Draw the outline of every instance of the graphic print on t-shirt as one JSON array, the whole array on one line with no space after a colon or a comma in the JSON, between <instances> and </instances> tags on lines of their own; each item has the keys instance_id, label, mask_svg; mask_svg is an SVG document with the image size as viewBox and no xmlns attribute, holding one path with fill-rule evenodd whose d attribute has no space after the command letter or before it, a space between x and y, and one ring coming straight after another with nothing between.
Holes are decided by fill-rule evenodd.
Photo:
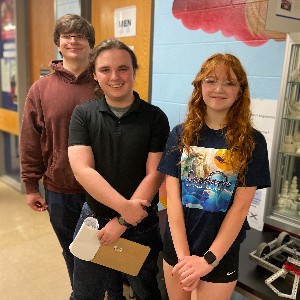
<instances>
[{"instance_id":1,"label":"graphic print on t-shirt","mask_svg":"<svg viewBox=\"0 0 300 300\"><path fill-rule=\"evenodd\" d=\"M188 156L186 151L183 152L181 159L182 198L182 204L187 207L201 209L212 212L226 212L236 183L237 173L234 173L230 164L230 150L224 149L205 148L203 147L192 146L190 155Z\"/></svg>"}]
</instances>

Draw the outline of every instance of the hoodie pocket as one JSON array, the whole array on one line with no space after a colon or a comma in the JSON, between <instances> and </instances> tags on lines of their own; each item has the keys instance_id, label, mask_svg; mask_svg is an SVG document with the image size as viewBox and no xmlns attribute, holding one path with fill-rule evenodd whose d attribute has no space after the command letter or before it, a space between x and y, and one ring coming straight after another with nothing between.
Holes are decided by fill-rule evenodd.
<instances>
[{"instance_id":1,"label":"hoodie pocket","mask_svg":"<svg viewBox=\"0 0 300 300\"><path fill-rule=\"evenodd\" d=\"M49 179L57 185L66 188L74 189L75 188L79 188L80 186L78 182L77 182L75 178L69 162L68 156L68 152L63 150L55 150L54 153L50 166L45 174Z\"/></svg>"}]
</instances>

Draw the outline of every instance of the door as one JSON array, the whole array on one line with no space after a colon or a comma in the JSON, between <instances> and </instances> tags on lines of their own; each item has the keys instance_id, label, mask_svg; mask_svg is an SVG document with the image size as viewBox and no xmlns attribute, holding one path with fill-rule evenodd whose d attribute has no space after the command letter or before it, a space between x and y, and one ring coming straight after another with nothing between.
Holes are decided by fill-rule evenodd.
<instances>
[{"instance_id":1,"label":"door","mask_svg":"<svg viewBox=\"0 0 300 300\"><path fill-rule=\"evenodd\" d=\"M96 45L105 39L114 37L114 11L117 9L132 6L136 6L136 36L117 38L127 45L132 46L137 57L139 67L137 71L137 76L136 76L134 89L138 92L141 98L146 101L150 100L151 74L151 66L150 62L152 50L152 15L153 9L152 0L145 0L141 1L135 0L92 0L91 21L95 28L96 36Z\"/></svg>"}]
</instances>

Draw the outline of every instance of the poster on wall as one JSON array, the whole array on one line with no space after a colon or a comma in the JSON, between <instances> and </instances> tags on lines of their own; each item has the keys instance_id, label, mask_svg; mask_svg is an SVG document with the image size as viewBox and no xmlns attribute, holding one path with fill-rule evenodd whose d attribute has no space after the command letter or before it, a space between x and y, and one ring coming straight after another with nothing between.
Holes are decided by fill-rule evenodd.
<instances>
[{"instance_id":1,"label":"poster on wall","mask_svg":"<svg viewBox=\"0 0 300 300\"><path fill-rule=\"evenodd\" d=\"M114 14L114 35L116 38L121 37L125 37L136 36L136 6L128 6L130 7L126 7L115 9Z\"/></svg>"},{"instance_id":2,"label":"poster on wall","mask_svg":"<svg viewBox=\"0 0 300 300\"><path fill-rule=\"evenodd\" d=\"M66 14L76 14L81 15L81 1L79 0L56 0L56 8L55 6L56 14L56 20Z\"/></svg>"},{"instance_id":3,"label":"poster on wall","mask_svg":"<svg viewBox=\"0 0 300 300\"><path fill-rule=\"evenodd\" d=\"M16 28L14 11L15 9L15 4L13 0L0 0L1 24L0 32L1 30L0 49L0 64L1 70L0 74L1 78L2 106L2 107L10 110L17 111L17 106L18 102L17 95L17 74L16 51Z\"/></svg>"},{"instance_id":4,"label":"poster on wall","mask_svg":"<svg viewBox=\"0 0 300 300\"><path fill-rule=\"evenodd\" d=\"M300 0L280 0L282 1L277 1L276 16L278 16L292 19L299 20L300 20Z\"/></svg>"},{"instance_id":5,"label":"poster on wall","mask_svg":"<svg viewBox=\"0 0 300 300\"><path fill-rule=\"evenodd\" d=\"M300 24L300 0L268 0L268 6L266 24L266 28L267 30L283 32L287 33L294 32L299 32Z\"/></svg>"},{"instance_id":6,"label":"poster on wall","mask_svg":"<svg viewBox=\"0 0 300 300\"><path fill-rule=\"evenodd\" d=\"M271 161L271 154L274 131L277 105L278 101L276 100L262 99L264 100L256 99L251 99L251 109L253 117L253 121L254 127L262 133L266 139L267 145L268 150L269 162ZM264 215L267 189L260 189L256 191L256 192L248 213L247 219L251 227L260 231L262 231L264 223L263 219Z\"/></svg>"},{"instance_id":7,"label":"poster on wall","mask_svg":"<svg viewBox=\"0 0 300 300\"><path fill-rule=\"evenodd\" d=\"M4 115L3 111L8 110L16 112L18 111L18 105L17 62L16 35L15 4L16 5L15 0L0 0L0 13L1 17L0 28L1 35L0 36L0 56L1 100L1 107L6 109L2 111L2 115ZM4 173L18 182L20 181L20 176L19 147L18 149L19 141L17 135L8 133L4 131L0 131L3 138L3 147L1 150L4 154L4 159L3 163L5 168Z\"/></svg>"},{"instance_id":8,"label":"poster on wall","mask_svg":"<svg viewBox=\"0 0 300 300\"><path fill-rule=\"evenodd\" d=\"M1 23L1 40L10 40L15 38L15 34L16 28L15 24L14 11L14 0L8 0L4 1L1 1L0 7Z\"/></svg>"},{"instance_id":9,"label":"poster on wall","mask_svg":"<svg viewBox=\"0 0 300 300\"><path fill-rule=\"evenodd\" d=\"M16 106L18 105L17 90L16 80L17 68L16 59L1 59L1 83L2 91L4 94L5 92L7 97L4 97L5 101L3 107L8 108L6 109L16 110Z\"/></svg>"}]
</instances>

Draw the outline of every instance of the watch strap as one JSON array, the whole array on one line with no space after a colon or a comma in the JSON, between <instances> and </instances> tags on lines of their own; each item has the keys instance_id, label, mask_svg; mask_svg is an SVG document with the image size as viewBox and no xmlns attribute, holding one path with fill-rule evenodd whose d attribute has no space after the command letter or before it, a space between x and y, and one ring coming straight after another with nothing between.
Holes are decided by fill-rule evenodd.
<instances>
[{"instance_id":1,"label":"watch strap","mask_svg":"<svg viewBox=\"0 0 300 300\"><path fill-rule=\"evenodd\" d=\"M122 216L119 216L118 219L119 224L128 228L132 227L132 225L130 223L126 222Z\"/></svg>"}]
</instances>

